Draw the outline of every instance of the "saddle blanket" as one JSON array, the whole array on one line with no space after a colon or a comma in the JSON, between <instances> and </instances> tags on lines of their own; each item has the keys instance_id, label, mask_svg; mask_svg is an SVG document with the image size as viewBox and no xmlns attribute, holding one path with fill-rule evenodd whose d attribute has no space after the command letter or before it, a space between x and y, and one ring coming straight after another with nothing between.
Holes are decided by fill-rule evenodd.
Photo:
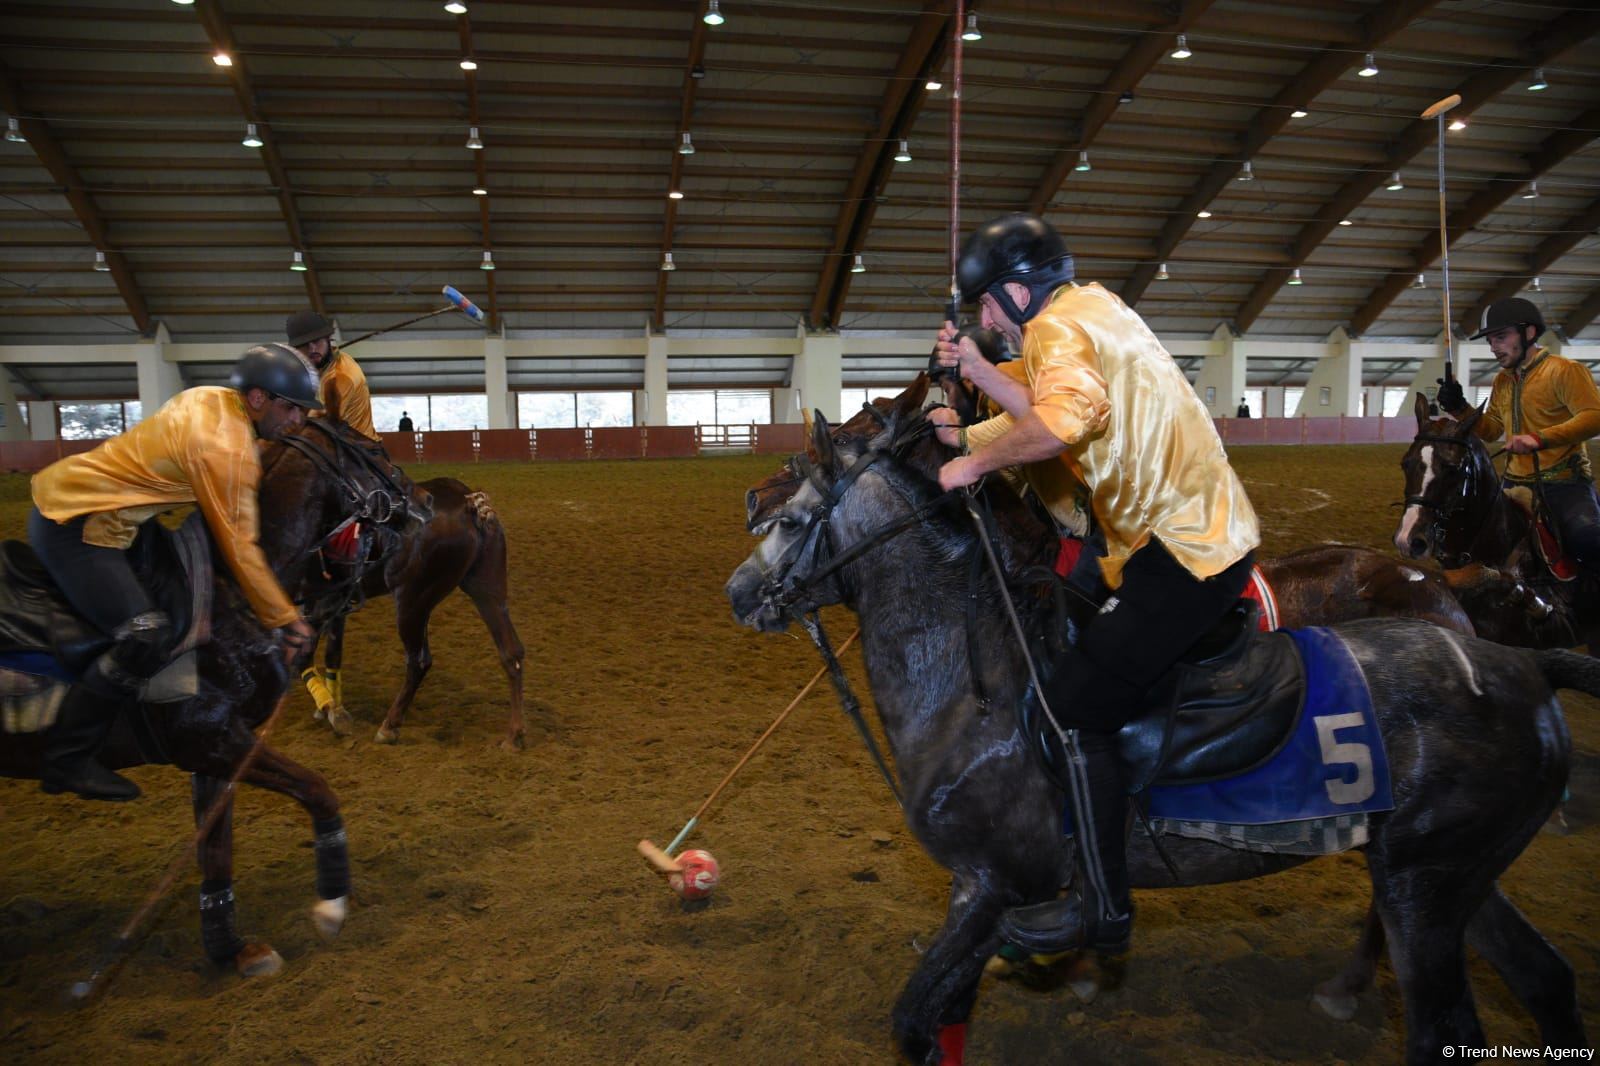
<instances>
[{"instance_id":1,"label":"saddle blanket","mask_svg":"<svg viewBox=\"0 0 1600 1066\"><path fill-rule=\"evenodd\" d=\"M1365 841L1364 825L1356 833L1353 817L1394 809L1385 748L1362 670L1342 640L1329 629L1310 628L1289 631L1304 664L1306 689L1304 705L1294 731L1278 752L1264 763L1240 775L1211 781L1149 788L1147 815L1162 822L1167 830L1229 843L1231 839L1259 838L1263 850L1299 850L1293 844L1314 849L1301 853L1322 854L1330 843L1339 851ZM1224 831L1218 827L1260 827L1257 833ZM1290 830L1286 823L1319 822ZM1185 823L1207 828L1184 833Z\"/></svg>"},{"instance_id":2,"label":"saddle blanket","mask_svg":"<svg viewBox=\"0 0 1600 1066\"><path fill-rule=\"evenodd\" d=\"M42 732L53 725L73 678L53 656L40 652L0 652L0 733L19 734ZM181 654L145 683L140 692L141 702L165 703L191 698L199 693L196 650L191 649Z\"/></svg>"}]
</instances>

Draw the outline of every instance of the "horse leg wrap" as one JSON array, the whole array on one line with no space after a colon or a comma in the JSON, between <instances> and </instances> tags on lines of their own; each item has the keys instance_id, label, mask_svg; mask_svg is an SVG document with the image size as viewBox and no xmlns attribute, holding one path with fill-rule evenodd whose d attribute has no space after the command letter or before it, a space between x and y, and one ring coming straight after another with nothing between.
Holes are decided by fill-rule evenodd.
<instances>
[{"instance_id":1,"label":"horse leg wrap","mask_svg":"<svg viewBox=\"0 0 1600 1066\"><path fill-rule=\"evenodd\" d=\"M231 880L208 880L202 882L200 895L201 929L203 947L208 958L217 966L228 966L246 946L236 927L235 900Z\"/></svg>"},{"instance_id":2,"label":"horse leg wrap","mask_svg":"<svg viewBox=\"0 0 1600 1066\"><path fill-rule=\"evenodd\" d=\"M962 1066L963 1061L966 1032L966 1022L942 1026L938 1031L938 1044L941 1054L941 1063L945 1066Z\"/></svg>"},{"instance_id":3,"label":"horse leg wrap","mask_svg":"<svg viewBox=\"0 0 1600 1066\"><path fill-rule=\"evenodd\" d=\"M351 879L346 835L341 816L335 815L331 819L314 819L316 868L316 890L319 898L326 900L342 898L350 893Z\"/></svg>"},{"instance_id":4,"label":"horse leg wrap","mask_svg":"<svg viewBox=\"0 0 1600 1066\"><path fill-rule=\"evenodd\" d=\"M302 672L301 679L316 705L317 712L322 716L336 702L328 684L317 667L311 666Z\"/></svg>"},{"instance_id":5,"label":"horse leg wrap","mask_svg":"<svg viewBox=\"0 0 1600 1066\"><path fill-rule=\"evenodd\" d=\"M343 707L342 690L342 671L338 669L325 669L324 674L327 681L327 687L331 697L333 705L339 707Z\"/></svg>"}]
</instances>

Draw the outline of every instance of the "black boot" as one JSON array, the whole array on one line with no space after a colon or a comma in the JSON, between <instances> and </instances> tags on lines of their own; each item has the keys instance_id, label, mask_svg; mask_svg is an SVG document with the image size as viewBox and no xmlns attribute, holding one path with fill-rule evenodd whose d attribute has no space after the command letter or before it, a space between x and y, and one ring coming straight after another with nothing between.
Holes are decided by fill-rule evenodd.
<instances>
[{"instance_id":1,"label":"black boot","mask_svg":"<svg viewBox=\"0 0 1600 1066\"><path fill-rule=\"evenodd\" d=\"M1079 868L1071 892L1065 897L1007 911L1000 919L1001 938L1034 954L1053 954L1088 948L1108 954L1121 954L1129 948L1133 918L1126 861L1127 801L1112 737L1081 732L1080 739L1085 761L1081 777L1088 793L1089 809L1077 811ZM1091 851L1091 838L1098 847Z\"/></svg>"},{"instance_id":2,"label":"black boot","mask_svg":"<svg viewBox=\"0 0 1600 1066\"><path fill-rule=\"evenodd\" d=\"M94 757L114 721L119 701L90 690L79 683L71 687L46 738L45 765L41 774L41 789L48 794L72 792L86 799L124 801L138 798L142 792L135 783L100 764Z\"/></svg>"}]
</instances>

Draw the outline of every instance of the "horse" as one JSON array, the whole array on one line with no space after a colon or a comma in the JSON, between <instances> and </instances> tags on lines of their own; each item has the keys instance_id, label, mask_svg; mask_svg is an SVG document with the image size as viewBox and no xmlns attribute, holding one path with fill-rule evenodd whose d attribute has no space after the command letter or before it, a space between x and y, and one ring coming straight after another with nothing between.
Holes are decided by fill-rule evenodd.
<instances>
[{"instance_id":1,"label":"horse","mask_svg":"<svg viewBox=\"0 0 1600 1066\"><path fill-rule=\"evenodd\" d=\"M501 747L514 751L524 748L523 679L525 651L509 615L506 533L486 493L475 491L455 478L436 478L417 486L431 498L431 519L408 527L395 550L379 565L366 566L352 591L359 602L393 593L400 635L406 652L406 678L375 735L378 743L398 743L400 725L433 661L428 640L428 623L435 608L457 587L468 595L489 631L510 686L511 715ZM307 685L318 702L318 714L340 736L350 733L351 718L342 701L341 672L345 629L343 614L326 626L325 672L308 676ZM320 595L330 581L349 583L352 575L341 573L337 579L313 574L310 595ZM370 444L373 453L381 453L380 445Z\"/></svg>"},{"instance_id":2,"label":"horse","mask_svg":"<svg viewBox=\"0 0 1600 1066\"><path fill-rule=\"evenodd\" d=\"M892 1024L900 1049L911 1062L939 1063L970 1013L986 961L1000 947L996 924L1006 909L1052 898L1071 870L1070 848L1062 834L1063 793L1031 754L1019 720L1030 673L1004 619L996 576L984 571L969 582L967 560L982 549L960 506L885 447L920 417L920 400L896 406L867 445L836 446L821 418L813 435L816 471L762 527L763 540L724 588L737 620L760 631L782 631L791 617L840 602L857 613L869 684L900 778L907 823L931 857L954 875L945 923L898 998ZM1553 689L1566 686L1600 694L1600 664L1565 652L1515 650L1410 619L1369 619L1332 628L1363 669L1390 762L1395 808L1370 819L1366 854L1375 902L1405 1002L1408 1062L1435 1061L1445 1046L1484 1043L1466 976L1464 941L1495 965L1552 1046L1586 1046L1572 968L1502 894L1495 879L1522 851L1557 804L1567 775L1571 743ZM1310 860L1306 857L1239 851L1202 839L1134 835L1127 845L1132 884L1145 889L1256 878Z\"/></svg>"},{"instance_id":3,"label":"horse","mask_svg":"<svg viewBox=\"0 0 1600 1066\"><path fill-rule=\"evenodd\" d=\"M347 914L350 879L348 849L337 796L324 777L256 739L255 733L285 697L291 680L278 642L248 606L198 512L186 519L198 554L209 564L209 638L195 646L195 693L180 700L140 704L121 716L97 756L109 768L170 764L191 773L194 816L198 825L215 804L221 806L217 819L199 843L201 940L206 956L215 964L250 978L279 971L283 960L269 944L244 938L237 930L232 875L232 792L227 783L253 747L258 750L240 781L293 798L310 815L314 836L316 902L311 910L315 926L326 939L338 935ZM292 589L301 581L320 541L384 490L367 471L336 478L311 453L327 456L339 447L312 423L282 442L265 445L260 493L264 556L282 584ZM176 537L149 521L129 552L148 584L182 585ZM71 612L26 544L11 541L4 546L9 592L20 581L56 611ZM38 780L43 764L44 733L0 734L0 776Z\"/></svg>"},{"instance_id":4,"label":"horse","mask_svg":"<svg viewBox=\"0 0 1600 1066\"><path fill-rule=\"evenodd\" d=\"M1445 567L1481 634L1504 644L1540 648L1587 645L1592 655L1600 651L1600 588L1586 575L1570 581L1558 581L1540 553L1533 549L1533 526L1528 513L1507 497L1484 442L1471 432L1482 411L1460 419L1430 417L1426 398L1419 393L1413 406L1419 430L1401 461L1405 482L1404 509L1393 539L1396 549L1412 560L1430 556Z\"/></svg>"}]
</instances>

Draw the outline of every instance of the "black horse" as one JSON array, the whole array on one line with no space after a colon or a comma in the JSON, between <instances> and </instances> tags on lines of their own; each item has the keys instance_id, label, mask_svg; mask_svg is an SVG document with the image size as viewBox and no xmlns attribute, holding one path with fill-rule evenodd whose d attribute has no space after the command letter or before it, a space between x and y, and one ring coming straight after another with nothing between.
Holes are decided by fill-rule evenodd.
<instances>
[{"instance_id":1,"label":"black horse","mask_svg":"<svg viewBox=\"0 0 1600 1066\"><path fill-rule=\"evenodd\" d=\"M195 694L128 708L97 756L109 768L168 763L192 774L192 797L197 824L215 802L223 804L220 816L201 842L201 939L207 956L221 967L231 965L246 977L275 972L283 964L269 944L247 941L237 932L232 888L232 793L225 788L228 781L256 743L255 732L289 691L290 677L274 634L263 627L238 588L197 512L187 520L209 566L209 637L195 648ZM392 522L400 513L391 502L378 502L387 490L375 471L353 470L344 476L334 473L343 435L312 421L289 441L267 445L263 454L261 548L285 588L295 588L313 563L319 543L353 514L378 506ZM346 915L350 886L348 851L337 796L323 777L263 743L241 781L294 798L311 818L315 838L316 892L313 921L325 937L338 934ZM177 560L177 539L157 523L148 522L131 552L147 583L173 590L186 615L187 587ZM47 610L71 613L26 545L13 542L4 545L10 583L27 583L27 589L9 587L5 591L33 599ZM0 775L37 780L43 763L43 733L0 735ZM52 651L52 634L44 634L40 651Z\"/></svg>"},{"instance_id":2,"label":"black horse","mask_svg":"<svg viewBox=\"0 0 1600 1066\"><path fill-rule=\"evenodd\" d=\"M869 681L900 777L908 823L931 855L954 874L946 922L899 998L892 1021L901 1049L914 1062L940 1062L940 1031L966 1021L985 962L998 948L997 921L1006 908L1052 898L1071 871L1061 823L1063 794L1035 762L1017 719L1029 676L1002 612L994 577L986 572L969 591L967 559L981 549L961 507L892 455L881 455L853 480L844 476L921 414L910 404L893 412L868 449L837 448L820 419L814 433L818 471L765 526L762 544L729 580L726 591L738 620L768 632L786 628L788 613L844 602L858 614ZM1498 969L1553 1046L1586 1046L1572 969L1500 892L1495 880L1523 849L1555 807L1567 777L1570 743L1554 687L1600 693L1600 664L1563 652L1532 653L1495 645L1411 620L1373 620L1334 627L1364 670L1389 757L1396 809L1371 819L1366 850L1376 904L1405 1001L1410 1062L1432 1062L1447 1044L1483 1044L1465 969L1464 940ZM1133 884L1150 889L1255 878L1308 860L1303 857L1239 851L1199 839L1164 837L1161 855L1146 836L1136 833L1128 843ZM857 552L824 580L817 559ZM911 531L897 540L879 537L891 525ZM967 629L968 594L977 603L975 625ZM980 685L988 697L988 711L973 695Z\"/></svg>"}]
</instances>

